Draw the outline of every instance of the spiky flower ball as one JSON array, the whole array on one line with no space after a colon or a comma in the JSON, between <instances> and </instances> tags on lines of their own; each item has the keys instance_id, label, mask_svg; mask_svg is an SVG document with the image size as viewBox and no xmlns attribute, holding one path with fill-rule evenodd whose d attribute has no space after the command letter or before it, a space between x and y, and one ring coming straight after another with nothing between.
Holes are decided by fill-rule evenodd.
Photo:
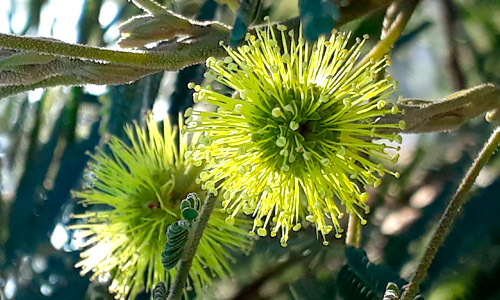
<instances>
[{"instance_id":1,"label":"spiky flower ball","mask_svg":"<svg viewBox=\"0 0 500 300\"><path fill-rule=\"evenodd\" d=\"M379 79L377 75L390 64L387 58L354 67L365 39L356 39L355 46L347 47L349 35L333 32L329 40L322 37L314 44L310 44L291 30L280 24L275 30L270 26L255 31L255 35L247 35L246 44L236 49L226 48L228 56L222 60L208 59L206 77L233 90L233 94L218 92L211 88L191 85L197 91L193 99L219 106L216 112L187 110L188 131L205 133L200 140L205 147L192 154L197 159L207 159L213 168L200 174L204 189L212 189L218 181L224 198L223 207L230 215L227 221L231 224L240 210L255 217L253 231L264 237L269 227L271 236L281 235L281 244L286 246L290 230L300 230L303 219L312 222L323 237L335 228L337 238L343 231L338 221L343 215L338 204L344 205L347 212L356 215L364 222L362 211L369 211L366 202L368 196L360 186L378 186L381 176L387 173L398 176L379 163L370 160L370 156L380 160L397 161L398 155L389 155L386 150L399 148L372 140L384 139L400 142L399 135L387 133L404 127L404 122L397 124L380 124L380 120L385 114L398 114L398 107L387 105L386 100L393 90L395 84L389 76Z\"/></svg>"},{"instance_id":2,"label":"spiky flower ball","mask_svg":"<svg viewBox=\"0 0 500 300\"><path fill-rule=\"evenodd\" d=\"M190 159L184 159L185 154L190 148L187 135L177 136L177 129L172 129L168 120L163 123L163 131L160 131L152 118L148 118L147 127L143 129L136 125L127 127L126 132L130 141L125 142L114 137L108 142L109 154L102 148L92 157L93 161L89 166L89 172L94 178L84 190L74 194L82 199L81 203L89 208L86 213L73 216L82 221L71 227L87 237L85 249L81 254L82 260L75 266L82 268L82 275L93 271L93 278L109 272L113 278L110 289L120 299L134 299L137 293L145 289L150 292L158 281L170 282L175 276L175 269L166 272L162 264L161 255L165 244L167 227L177 220L182 219L179 207L181 201L190 192L196 192L203 201L207 196L194 181L202 169L201 163L194 165ZM224 220L225 216L216 210L212 215L199 245L190 273L190 279L195 289L211 281L211 276L224 276L229 270L228 261L231 257L226 249L239 250L249 249L249 242L247 234L249 227L240 227L243 223L238 220L238 226L229 226ZM192 139L196 143L196 134Z\"/></svg>"}]
</instances>

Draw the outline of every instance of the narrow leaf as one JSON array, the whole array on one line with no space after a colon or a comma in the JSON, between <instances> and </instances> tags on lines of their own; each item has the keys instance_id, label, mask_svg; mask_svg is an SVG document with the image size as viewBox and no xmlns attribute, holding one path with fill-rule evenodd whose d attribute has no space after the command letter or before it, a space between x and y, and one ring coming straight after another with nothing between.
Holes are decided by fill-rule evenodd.
<instances>
[{"instance_id":1,"label":"narrow leaf","mask_svg":"<svg viewBox=\"0 0 500 300\"><path fill-rule=\"evenodd\" d=\"M0 54L0 70L8 69L14 67L26 65L43 64L50 62L56 58L50 55L38 54L34 52L15 52L11 51L10 55L4 55L8 52L3 50Z\"/></svg>"},{"instance_id":2,"label":"narrow leaf","mask_svg":"<svg viewBox=\"0 0 500 300\"><path fill-rule=\"evenodd\" d=\"M149 43L172 39L183 36L192 36L193 32L195 26L185 19L172 13L168 12L153 16L151 15L143 15L133 17L123 23L119 27L121 37L117 43L119 46L127 48L138 47L142 47Z\"/></svg>"}]
</instances>

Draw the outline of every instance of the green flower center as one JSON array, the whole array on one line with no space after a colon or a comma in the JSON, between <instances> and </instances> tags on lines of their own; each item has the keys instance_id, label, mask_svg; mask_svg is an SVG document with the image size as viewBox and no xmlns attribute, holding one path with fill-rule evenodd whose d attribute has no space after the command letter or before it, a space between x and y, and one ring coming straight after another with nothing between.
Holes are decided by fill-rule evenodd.
<instances>
[{"instance_id":1,"label":"green flower center","mask_svg":"<svg viewBox=\"0 0 500 300\"><path fill-rule=\"evenodd\" d=\"M308 93L304 95L303 90L288 90L278 97L270 96L267 102L271 107L265 110L261 110L256 122L251 122L253 134L252 141L257 143L258 151L265 154L261 156L269 158L266 163L277 171L290 171L296 176L307 170L304 161L321 163L321 159L332 155L325 152L326 148L322 147L323 141L338 142L339 132L328 126L322 126L321 120L327 116L335 114L338 110L339 105L332 105L326 110L310 110L311 103L322 100L320 90L314 86L308 89ZM262 127L263 121L267 122L266 126Z\"/></svg>"}]
</instances>

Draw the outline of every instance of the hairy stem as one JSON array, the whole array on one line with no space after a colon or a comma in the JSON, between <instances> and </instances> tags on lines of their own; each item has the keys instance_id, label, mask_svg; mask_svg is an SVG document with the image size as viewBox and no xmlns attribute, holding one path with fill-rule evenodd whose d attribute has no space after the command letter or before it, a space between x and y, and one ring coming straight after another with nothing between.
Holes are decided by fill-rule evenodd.
<instances>
[{"instance_id":1,"label":"hairy stem","mask_svg":"<svg viewBox=\"0 0 500 300\"><path fill-rule=\"evenodd\" d=\"M197 39L197 43L187 44L175 44L163 51L120 51L103 48L77 44L71 44L56 40L34 37L19 36L6 34L0 34L0 47L20 50L31 51L41 54L46 54L102 62L113 63L126 66L131 66L152 69L177 70L182 68L187 65L201 62L211 55L219 56L223 55L224 51L218 44L220 40L226 40L229 33L228 29L220 25L199 29L206 32L207 34Z\"/></svg>"},{"instance_id":2,"label":"hairy stem","mask_svg":"<svg viewBox=\"0 0 500 300\"><path fill-rule=\"evenodd\" d=\"M402 297L402 300L410 300L414 298L418 291L420 285L427 274L428 269L436 254L450 232L465 203L469 199L467 195L478 175L480 171L494 153L500 143L500 127L497 127L481 151L462 181L458 189L448 205L440 220L438 225L430 241L425 250L424 255L419 264L409 284L408 288Z\"/></svg>"},{"instance_id":3,"label":"hairy stem","mask_svg":"<svg viewBox=\"0 0 500 300\"><path fill-rule=\"evenodd\" d=\"M218 23L214 22L200 26L199 36L187 44L174 42L168 47L154 51L119 51L96 47L74 44L70 44L52 39L11 35L7 34L0 34L0 48L6 48L36 52L40 54L45 54L126 65L153 69L176 70L180 69L188 65L201 62L211 56L220 57L225 53L219 45L219 40L227 41L231 30ZM392 0L368 0L355 2L347 7L341 8L341 19L335 26L339 26L390 4ZM283 22L290 28L299 29L299 17ZM133 0L137 3L146 4L152 1L140 0Z\"/></svg>"},{"instance_id":4,"label":"hairy stem","mask_svg":"<svg viewBox=\"0 0 500 300\"><path fill-rule=\"evenodd\" d=\"M194 227L191 231L185 249L183 256L180 261L179 269L178 269L169 293L167 300L178 300L181 298L192 263L194 257L205 228L215 205L216 198L213 194L209 194L203 205L199 216Z\"/></svg>"},{"instance_id":5,"label":"hairy stem","mask_svg":"<svg viewBox=\"0 0 500 300\"><path fill-rule=\"evenodd\" d=\"M126 78L122 78L111 80L97 71L90 74L76 74L64 75L59 72L45 72L46 76L33 82L24 82L24 75L18 78L18 86L6 85L0 87L0 95L6 96L40 87L49 87L61 85L108 84L124 84L138 79L147 74L167 70L178 70L190 65L203 62L209 57L222 57L226 55L226 51L219 45L220 40L225 42L229 41L230 28L216 22L198 23L167 11L162 13L163 18L167 14L174 23L177 18L180 23L188 22L193 26L192 35L177 42L175 32L169 41L155 48L142 51L123 51L77 44L71 44L48 38L20 36L0 33L0 49L11 49L27 53L38 59L44 55L83 61L87 63L103 64L112 68L127 67L133 67ZM388 6L393 0L365 0L361 1L354 1L347 6L340 8L341 19L335 24L336 28L348 22ZM133 0L136 4L147 10L156 10L154 0ZM283 22L288 28L298 30L301 21L296 17ZM136 70L135 79L130 73ZM10 75L0 74L0 76L12 76Z\"/></svg>"},{"instance_id":6,"label":"hairy stem","mask_svg":"<svg viewBox=\"0 0 500 300\"><path fill-rule=\"evenodd\" d=\"M383 22L382 27L382 29L380 37L381 40L384 40L389 33L390 30L392 25L398 14L399 13L398 8L399 1L395 1L390 5L389 5L386 11Z\"/></svg>"},{"instance_id":7,"label":"hairy stem","mask_svg":"<svg viewBox=\"0 0 500 300\"><path fill-rule=\"evenodd\" d=\"M455 130L462 124L468 120L487 113L486 119L491 122L496 121L500 121L500 90L495 84L487 83L465 90L459 91L443 98L434 100L416 99L403 99L399 100L398 107L406 114L387 115L379 121L382 124L392 124L397 123L402 120L406 122L406 129L390 130L384 132L409 133L422 133L448 131Z\"/></svg>"},{"instance_id":8,"label":"hairy stem","mask_svg":"<svg viewBox=\"0 0 500 300\"><path fill-rule=\"evenodd\" d=\"M54 76L36 83L28 85L16 85L12 86L0 87L0 99L5 97L24 92L32 90L39 88L46 88L58 86L75 86L82 85L86 83L86 81L76 77Z\"/></svg>"}]
</instances>

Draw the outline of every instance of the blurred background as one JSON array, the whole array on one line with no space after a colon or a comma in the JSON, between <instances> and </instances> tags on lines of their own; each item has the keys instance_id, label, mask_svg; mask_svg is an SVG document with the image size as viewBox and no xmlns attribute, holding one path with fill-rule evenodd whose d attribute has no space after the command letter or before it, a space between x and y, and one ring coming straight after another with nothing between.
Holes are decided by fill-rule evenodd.
<instances>
[{"instance_id":1,"label":"blurred background","mask_svg":"<svg viewBox=\"0 0 500 300\"><path fill-rule=\"evenodd\" d=\"M123 126L133 120L139 120L151 109L159 121L167 114L175 115L192 104L192 92L186 88L189 82L201 83L204 65L195 65L176 72L157 73L125 86L92 86L38 90L5 98L0 102L0 288L6 299L114 299L107 291L109 277L103 276L89 283L89 276L81 277L73 266L79 259L78 249L84 240L66 229L71 213L81 211L70 191L85 185L86 152L105 142L109 135L124 137ZM404 136L400 162L394 167L403 175L397 180L387 175L378 189L369 191L372 211L363 230L362 246L371 262L388 266L407 280L414 269L432 230L465 172L493 129L482 117L468 122L455 132ZM422 0L392 52L391 76L399 81L399 88L393 97L438 99L458 90L486 82L500 83L500 0ZM217 280L214 286L193 297L204 299L337 299L340 287L335 278L345 261L344 242L331 236L330 246L324 247L316 239L314 229L310 228L294 234L287 249L271 238L260 239L249 256L235 256L234 273L230 280ZM481 172L462 216L432 265L422 290L425 299L500 299L500 287L496 282L500 275L500 157L498 154ZM125 0L0 0L0 32L51 37L65 41L116 48L118 24L142 12ZM211 0L177 0L164 3L178 13L201 20L217 20L231 25L235 16L227 7ZM371 35L365 50L380 36L384 10L346 25L339 29L352 31L354 36ZM274 22L298 15L296 0L262 0L257 22L268 14ZM149 299L149 295L140 295L138 299Z\"/></svg>"}]
</instances>

